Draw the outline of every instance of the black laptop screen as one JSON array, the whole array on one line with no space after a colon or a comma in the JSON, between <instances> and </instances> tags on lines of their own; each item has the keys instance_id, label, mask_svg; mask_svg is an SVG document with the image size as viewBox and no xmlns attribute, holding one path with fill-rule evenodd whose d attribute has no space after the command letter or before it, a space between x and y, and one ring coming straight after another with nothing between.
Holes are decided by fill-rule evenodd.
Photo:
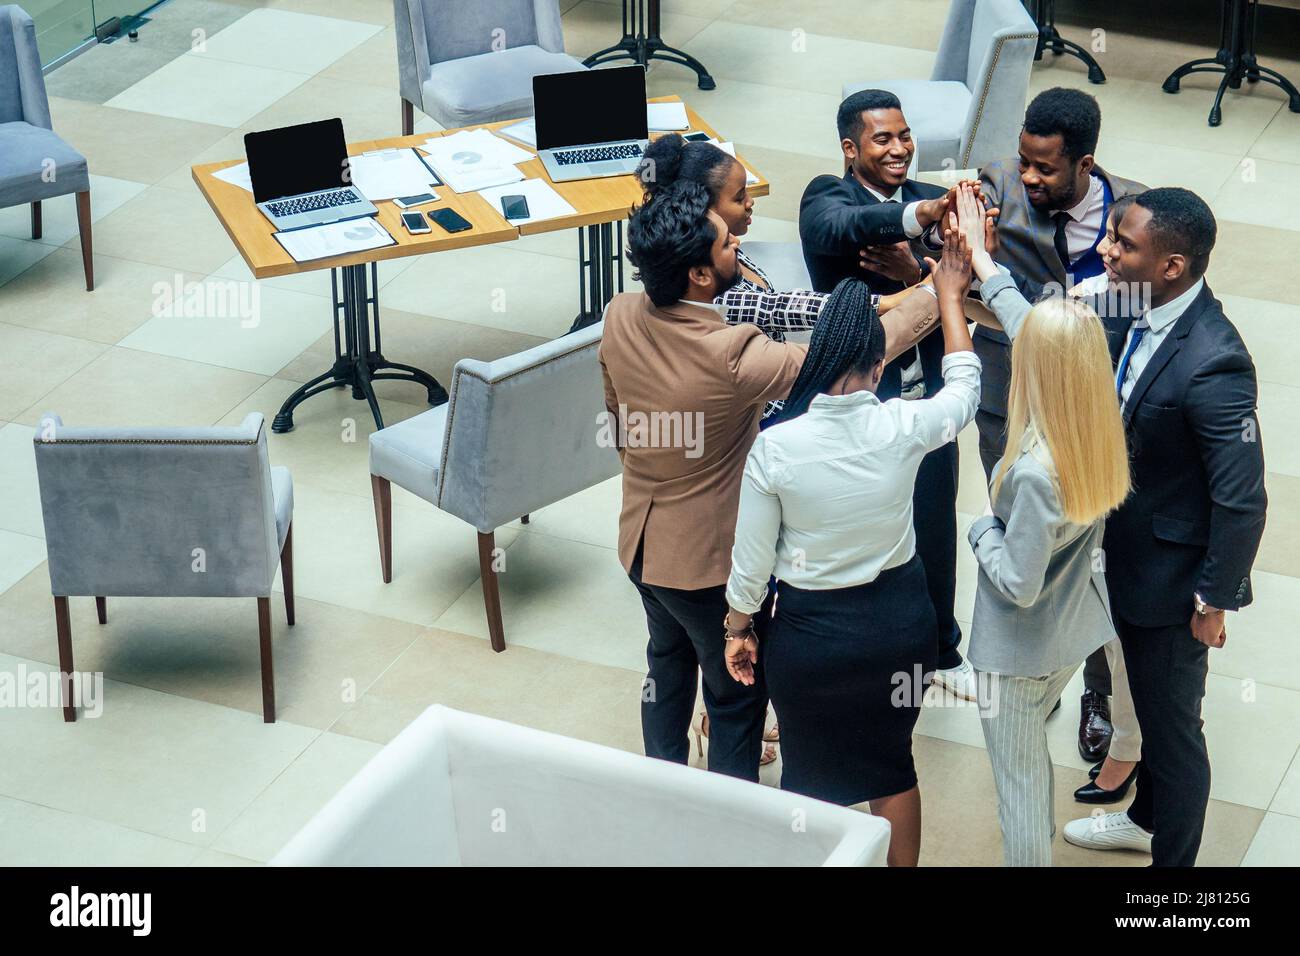
<instances>
[{"instance_id":1,"label":"black laptop screen","mask_svg":"<svg viewBox=\"0 0 1300 956\"><path fill-rule=\"evenodd\" d=\"M617 68L589 70L535 76L533 82L537 148L544 149L647 138L646 87L645 72L641 65Z\"/></svg>"},{"instance_id":2,"label":"black laptop screen","mask_svg":"<svg viewBox=\"0 0 1300 956\"><path fill-rule=\"evenodd\" d=\"M263 202L287 196L349 185L345 163L347 155L341 119L335 118L316 122L245 134L244 140L250 176L256 202Z\"/></svg>"}]
</instances>

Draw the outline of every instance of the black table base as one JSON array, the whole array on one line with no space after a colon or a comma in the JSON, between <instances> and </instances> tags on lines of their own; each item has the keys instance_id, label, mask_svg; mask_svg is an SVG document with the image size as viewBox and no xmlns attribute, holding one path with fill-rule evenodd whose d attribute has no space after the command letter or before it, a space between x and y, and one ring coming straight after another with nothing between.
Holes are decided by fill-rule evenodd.
<instances>
[{"instance_id":1,"label":"black table base","mask_svg":"<svg viewBox=\"0 0 1300 956\"><path fill-rule=\"evenodd\" d=\"M378 380L393 380L413 382L426 388L429 405L435 406L447 401L447 392L435 378L418 368L388 361L382 355L379 320L377 263L371 262L367 277L367 265L351 265L330 271L334 306L334 339L336 358L331 368L300 386L283 404L272 423L272 430L278 434L293 430L293 413L296 407L312 396L334 388L351 387L353 399L367 401L377 428L382 429L384 424L372 382Z\"/></svg>"},{"instance_id":2,"label":"black table base","mask_svg":"<svg viewBox=\"0 0 1300 956\"><path fill-rule=\"evenodd\" d=\"M623 248L623 224L621 220L616 223L597 224L578 228L579 252L579 287L580 311L568 331L573 332L600 321L605 307L616 292L624 292Z\"/></svg>"},{"instance_id":3,"label":"black table base","mask_svg":"<svg viewBox=\"0 0 1300 956\"><path fill-rule=\"evenodd\" d=\"M1162 87L1166 93L1179 93L1181 78L1194 73L1223 73L1223 79L1220 83L1208 119L1208 126L1217 127L1222 123L1222 101L1227 89L1239 89L1243 80L1249 83L1263 81L1281 88L1288 95L1290 111L1300 113L1300 91L1284 76L1275 70L1259 65L1255 52L1257 0L1225 0L1221 15L1221 31L1220 48L1214 57L1193 60L1179 67L1164 82Z\"/></svg>"},{"instance_id":4,"label":"black table base","mask_svg":"<svg viewBox=\"0 0 1300 956\"><path fill-rule=\"evenodd\" d=\"M1102 84L1106 82L1105 74L1091 53L1078 44L1062 37L1056 28L1054 22L1055 16L1054 12L1055 0L1035 0L1034 18L1039 31L1039 36L1034 58L1035 61L1041 61L1045 49L1056 55L1068 53L1082 61L1087 68L1089 82L1096 84Z\"/></svg>"},{"instance_id":5,"label":"black table base","mask_svg":"<svg viewBox=\"0 0 1300 956\"><path fill-rule=\"evenodd\" d=\"M667 45L660 35L660 0L649 0L647 12L647 0L623 0L623 35L618 43L589 56L582 63L588 67L623 59L630 59L647 68L650 60L655 59L686 66L697 74L697 85L700 90L716 89L716 83L702 63L685 52Z\"/></svg>"}]
</instances>

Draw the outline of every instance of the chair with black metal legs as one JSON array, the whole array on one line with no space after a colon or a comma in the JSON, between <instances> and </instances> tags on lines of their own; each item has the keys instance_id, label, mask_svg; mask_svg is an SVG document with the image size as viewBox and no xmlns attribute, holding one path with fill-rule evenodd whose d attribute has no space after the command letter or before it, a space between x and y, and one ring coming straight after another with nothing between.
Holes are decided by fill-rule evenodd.
<instances>
[{"instance_id":1,"label":"chair with black metal legs","mask_svg":"<svg viewBox=\"0 0 1300 956\"><path fill-rule=\"evenodd\" d=\"M666 44L660 33L661 25L660 0L622 0L622 24L623 34L619 42L587 57L582 64L590 68L599 64L628 58L648 69L650 60L657 59L685 66L697 73L697 87L702 90L714 90L717 84L702 63L690 54Z\"/></svg>"},{"instance_id":2,"label":"chair with black metal legs","mask_svg":"<svg viewBox=\"0 0 1300 956\"><path fill-rule=\"evenodd\" d=\"M1057 56L1068 53L1083 62L1087 68L1089 82L1096 84L1102 84L1106 82L1105 74L1091 53L1080 45L1061 36L1055 25L1055 0L1035 0L1033 14L1035 22L1039 29L1039 38L1034 60L1040 62L1045 49Z\"/></svg>"},{"instance_id":3,"label":"chair with black metal legs","mask_svg":"<svg viewBox=\"0 0 1300 956\"><path fill-rule=\"evenodd\" d=\"M1255 51L1256 20L1258 7L1258 0L1224 0L1221 16L1220 48L1214 57L1195 59L1179 67L1164 82L1162 87L1165 92L1175 94L1179 92L1182 78L1193 73L1223 73L1223 78L1219 85L1208 119L1208 126L1217 127L1222 123L1222 101L1228 89L1240 89L1243 79L1250 84L1262 81L1276 85L1288 95L1290 112L1300 113L1300 91L1282 74L1258 63Z\"/></svg>"}]
</instances>

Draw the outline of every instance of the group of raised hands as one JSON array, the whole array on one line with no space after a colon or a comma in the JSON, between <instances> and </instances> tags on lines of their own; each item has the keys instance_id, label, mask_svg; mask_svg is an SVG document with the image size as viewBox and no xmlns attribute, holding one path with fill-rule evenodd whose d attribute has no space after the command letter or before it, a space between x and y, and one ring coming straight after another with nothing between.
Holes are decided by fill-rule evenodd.
<instances>
[{"instance_id":1,"label":"group of raised hands","mask_svg":"<svg viewBox=\"0 0 1300 956\"><path fill-rule=\"evenodd\" d=\"M938 261L927 258L936 293L941 300L965 299L971 282L973 260L977 257L989 263L997 246L996 218L1000 210L988 206L981 196L979 182L966 180L957 184L944 196L927 202L943 206L943 251Z\"/></svg>"}]
</instances>

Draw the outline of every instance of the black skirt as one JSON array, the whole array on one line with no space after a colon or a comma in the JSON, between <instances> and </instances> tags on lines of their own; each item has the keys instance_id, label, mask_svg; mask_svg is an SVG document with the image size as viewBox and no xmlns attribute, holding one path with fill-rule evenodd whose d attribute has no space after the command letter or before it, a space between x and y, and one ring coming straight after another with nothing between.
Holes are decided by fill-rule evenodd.
<instances>
[{"instance_id":1,"label":"black skirt","mask_svg":"<svg viewBox=\"0 0 1300 956\"><path fill-rule=\"evenodd\" d=\"M833 590L806 590L778 582L776 608L763 651L768 690L781 727L782 789L845 806L903 792L917 784L910 741L937 654L935 617L921 561L914 556L907 564L884 572L868 584Z\"/></svg>"}]
</instances>

